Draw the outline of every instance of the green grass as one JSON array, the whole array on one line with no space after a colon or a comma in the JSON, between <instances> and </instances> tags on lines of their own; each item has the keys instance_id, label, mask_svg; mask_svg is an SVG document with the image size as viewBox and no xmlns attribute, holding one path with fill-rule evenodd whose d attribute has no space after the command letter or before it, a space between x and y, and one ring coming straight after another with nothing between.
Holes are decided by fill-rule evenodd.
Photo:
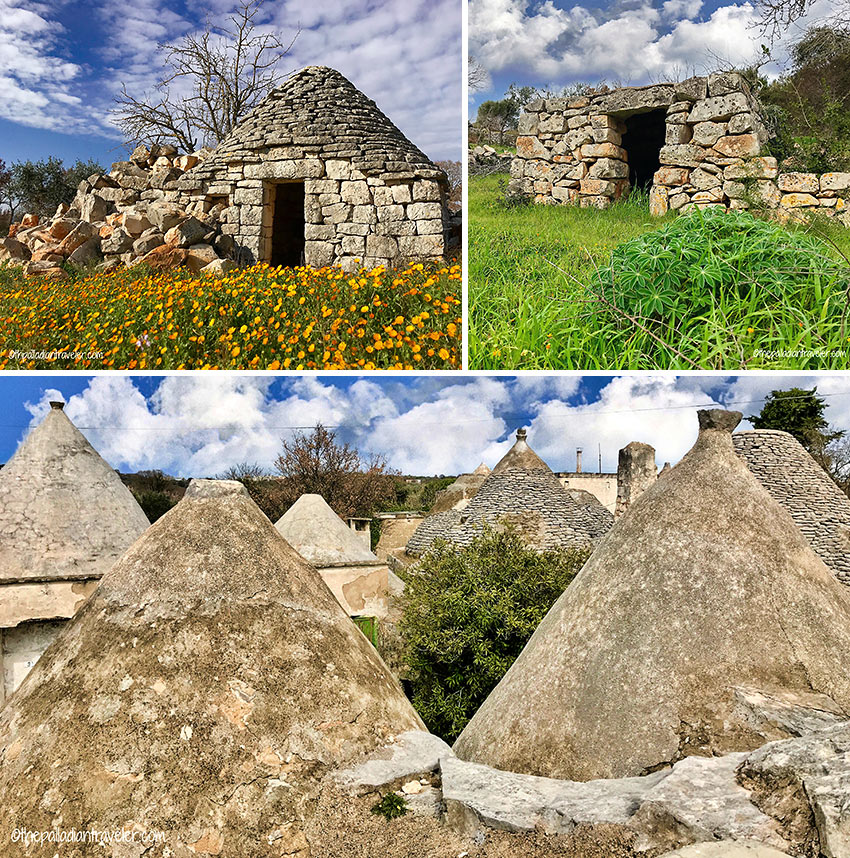
<instances>
[{"instance_id":1,"label":"green grass","mask_svg":"<svg viewBox=\"0 0 850 858\"><path fill-rule=\"evenodd\" d=\"M728 275L707 299L700 283L677 284L672 302L669 295L656 306L639 290L627 290L616 269L610 270L614 248L658 230L681 231L682 218L671 215L661 219L650 217L645 198L631 198L605 211L567 206L504 205L503 200L504 175L471 177L469 184L469 366L474 369L529 369L846 368L850 363L850 343L842 319L847 303L846 256L850 258L850 231L833 224L816 227L832 243L810 242L820 256L816 270L799 274L776 295L772 280L766 288L749 270L728 288ZM801 230L764 224L756 233L768 232L766 240L810 241ZM647 253L646 248L661 241L654 235L618 251L615 264ZM662 276L642 283L644 294L656 285L671 287ZM772 352L818 352L777 357ZM689 307L692 294L700 297L694 308ZM616 311L600 300L600 296L614 303Z\"/></svg>"}]
</instances>

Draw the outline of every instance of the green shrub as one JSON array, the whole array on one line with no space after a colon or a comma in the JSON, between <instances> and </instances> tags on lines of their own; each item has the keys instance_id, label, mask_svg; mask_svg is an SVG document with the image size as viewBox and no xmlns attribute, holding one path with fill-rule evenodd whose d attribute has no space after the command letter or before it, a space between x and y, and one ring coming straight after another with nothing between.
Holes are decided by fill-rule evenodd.
<instances>
[{"instance_id":1,"label":"green shrub","mask_svg":"<svg viewBox=\"0 0 850 858\"><path fill-rule=\"evenodd\" d=\"M550 607L571 582L589 555L585 550L564 550L541 553L528 548L511 529L501 532L485 531L463 550L439 541L406 578L400 627L404 642L411 701L431 731L452 742L514 661Z\"/></svg>"},{"instance_id":2,"label":"green shrub","mask_svg":"<svg viewBox=\"0 0 850 858\"><path fill-rule=\"evenodd\" d=\"M163 491L155 490L142 490L133 492L138 503L152 524L156 521L173 507L177 504L177 499Z\"/></svg>"},{"instance_id":3,"label":"green shrub","mask_svg":"<svg viewBox=\"0 0 850 858\"><path fill-rule=\"evenodd\" d=\"M378 802L371 809L371 813L382 816L388 821L402 816L410 812L405 798L395 793L388 793Z\"/></svg>"},{"instance_id":4,"label":"green shrub","mask_svg":"<svg viewBox=\"0 0 850 858\"><path fill-rule=\"evenodd\" d=\"M657 229L617 246L611 256L610 264L596 272L590 290L606 299L601 310L596 306L593 312L619 321L619 327L645 343L645 353L654 354L660 366L676 354L704 366L706 355L715 348L705 335L706 328L726 330L728 339L743 333L742 354L749 346L847 350L843 314L847 307L850 267L835 259L826 244L808 232L762 220L745 211L712 208L694 210ZM659 351L659 340L668 347L668 356Z\"/></svg>"}]
</instances>

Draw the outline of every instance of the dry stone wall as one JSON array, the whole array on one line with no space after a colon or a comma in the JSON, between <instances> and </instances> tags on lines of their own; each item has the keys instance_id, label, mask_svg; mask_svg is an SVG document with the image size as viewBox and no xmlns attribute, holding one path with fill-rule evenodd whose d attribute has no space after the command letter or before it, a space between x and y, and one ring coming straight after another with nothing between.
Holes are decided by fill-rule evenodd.
<instances>
[{"instance_id":1,"label":"dry stone wall","mask_svg":"<svg viewBox=\"0 0 850 858\"><path fill-rule=\"evenodd\" d=\"M850 224L846 200L850 197L850 173L779 173L778 161L767 154L768 132L760 114L760 107L744 78L736 73L721 73L672 83L604 91L570 99L537 99L526 106L520 118L516 157L512 160L509 193L532 197L535 202L547 204L568 203L605 209L637 185L649 191L651 212L659 216L670 210L687 211L695 207L749 208L754 205L776 209L781 220L815 210Z\"/></svg>"}]
</instances>

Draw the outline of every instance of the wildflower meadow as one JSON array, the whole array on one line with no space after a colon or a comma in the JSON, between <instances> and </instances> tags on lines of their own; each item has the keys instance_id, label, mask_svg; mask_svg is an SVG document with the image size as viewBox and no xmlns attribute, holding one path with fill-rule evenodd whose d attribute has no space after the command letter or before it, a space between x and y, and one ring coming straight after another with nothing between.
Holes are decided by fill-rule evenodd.
<instances>
[{"instance_id":1,"label":"wildflower meadow","mask_svg":"<svg viewBox=\"0 0 850 858\"><path fill-rule=\"evenodd\" d=\"M0 316L3 334L0 343L0 369L225 369L360 370L459 369L462 364L461 267L456 264L441 266L418 263L397 271L379 267L346 274L341 268L274 268L262 263L218 278L180 270L162 273L136 268L81 274L62 281L25 277L21 269L0 264Z\"/></svg>"}]
</instances>

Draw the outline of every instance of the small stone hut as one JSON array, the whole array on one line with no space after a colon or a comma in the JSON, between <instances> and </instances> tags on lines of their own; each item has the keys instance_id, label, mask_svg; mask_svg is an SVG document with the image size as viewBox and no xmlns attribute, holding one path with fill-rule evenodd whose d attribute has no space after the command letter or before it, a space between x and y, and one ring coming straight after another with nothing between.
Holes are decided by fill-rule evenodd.
<instances>
[{"instance_id":1,"label":"small stone hut","mask_svg":"<svg viewBox=\"0 0 850 858\"><path fill-rule=\"evenodd\" d=\"M677 465L640 495L597 547L583 569L550 610L518 658L463 731L454 748L460 758L515 772L582 781L649 774L690 755L714 756L753 749L791 732L765 726L742 705L742 695L766 694L780 707L808 706L847 717L850 713L850 594L812 550L787 511L776 502L735 453L731 435L742 414L717 410L699 412L700 432L694 447Z\"/></svg>"},{"instance_id":2,"label":"small stone hut","mask_svg":"<svg viewBox=\"0 0 850 858\"><path fill-rule=\"evenodd\" d=\"M0 703L18 687L41 654L91 594L103 574L150 525L146 515L113 469L103 460L65 414L62 402L52 402L50 412L28 435L0 473L0 677Z\"/></svg>"},{"instance_id":3,"label":"small stone hut","mask_svg":"<svg viewBox=\"0 0 850 858\"><path fill-rule=\"evenodd\" d=\"M759 106L744 77L737 73L725 72L683 81L600 91L581 97L538 99L528 104L520 117L516 157L512 160L509 192L531 197L538 203L570 203L604 209L636 187L650 193L650 211L660 216L670 209L686 211L693 207L748 208L752 197L788 216L795 210L817 209L825 214L845 216L850 192L850 173L779 174L778 162L764 150L769 137Z\"/></svg>"},{"instance_id":4,"label":"small stone hut","mask_svg":"<svg viewBox=\"0 0 850 858\"><path fill-rule=\"evenodd\" d=\"M431 509L431 513L443 512L453 508L458 509L463 508L476 493L491 472L489 467L485 463L481 463L472 472L459 475L455 481L437 494Z\"/></svg>"},{"instance_id":5,"label":"small stone hut","mask_svg":"<svg viewBox=\"0 0 850 858\"><path fill-rule=\"evenodd\" d=\"M771 430L754 430L733 434L734 449L775 500L787 510L816 553L844 584L850 585L850 500L797 440L787 432Z\"/></svg>"},{"instance_id":6,"label":"small stone hut","mask_svg":"<svg viewBox=\"0 0 850 858\"><path fill-rule=\"evenodd\" d=\"M517 432L515 444L493 469L464 508L447 510L425 519L408 543L407 553L416 556L426 552L438 538L460 546L469 544L484 526L511 525L520 533L527 544L540 550L591 545L613 525L613 515L600 504L579 503L566 490L548 466L526 443L526 430L520 428Z\"/></svg>"},{"instance_id":7,"label":"small stone hut","mask_svg":"<svg viewBox=\"0 0 850 858\"><path fill-rule=\"evenodd\" d=\"M388 591L388 568L367 546L359 534L346 525L319 494L303 494L275 524L275 528L298 553L317 570L344 610L351 616L382 617L386 615Z\"/></svg>"},{"instance_id":8,"label":"small stone hut","mask_svg":"<svg viewBox=\"0 0 850 858\"><path fill-rule=\"evenodd\" d=\"M445 173L401 133L377 106L340 73L328 67L312 66L299 71L267 96L203 162L182 176L178 184L183 204L210 209L224 205L222 232L233 237L239 262L265 261L273 265L320 267L337 263L349 269L360 265L387 265L413 259L436 259L445 255L449 236L448 181Z\"/></svg>"},{"instance_id":9,"label":"small stone hut","mask_svg":"<svg viewBox=\"0 0 850 858\"><path fill-rule=\"evenodd\" d=\"M108 855L299 856L333 854L324 844L358 826L355 810L333 802L324 814L317 813L324 773L350 764L405 731L425 728L373 646L347 616L315 570L288 545L238 482L193 481L181 502L150 527L103 579L88 602L50 647L0 715L0 842L9 843L14 828L148 832L164 836L162 842L107 846ZM57 851L56 843L36 843L28 854L48 858Z\"/></svg>"}]
</instances>

